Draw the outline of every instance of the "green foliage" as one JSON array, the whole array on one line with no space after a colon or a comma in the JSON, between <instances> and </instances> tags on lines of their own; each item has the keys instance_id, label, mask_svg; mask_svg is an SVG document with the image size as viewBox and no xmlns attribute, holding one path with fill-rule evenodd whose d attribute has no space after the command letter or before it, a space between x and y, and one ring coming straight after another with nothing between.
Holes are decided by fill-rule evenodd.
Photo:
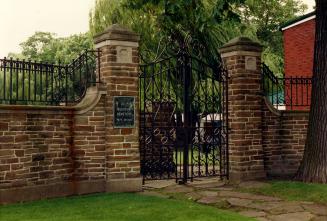
<instances>
[{"instance_id":1,"label":"green foliage","mask_svg":"<svg viewBox=\"0 0 327 221\"><path fill-rule=\"evenodd\" d=\"M168 199L164 199L156 197L124 193L126 194L102 194L74 197L40 201L31 203L19 204L0 207L1 220L12 221L16 220L33 221L39 220L74 221L78 220L89 221L93 220L102 221L154 221L167 221L167 220L182 221L254 221L254 219L241 216L233 212L217 209L213 207L200 205L189 201L184 201Z\"/></svg>"},{"instance_id":2,"label":"green foliage","mask_svg":"<svg viewBox=\"0 0 327 221\"><path fill-rule=\"evenodd\" d=\"M180 0L176 1L156 0L96 0L96 4L90 15L90 30L92 35L98 34L111 24L118 23L130 28L141 35L140 50L142 61L146 63L151 61L155 61L167 55L176 53L176 49L185 48L192 54L206 61L207 63L215 65L220 61L218 50L223 44L234 37L242 35L247 36L260 43L264 46L263 59L274 72L281 76L283 72L283 53L282 34L279 29L280 25L300 14L303 14L307 6L298 0L269 0L265 1L249 0Z\"/></svg>"},{"instance_id":3,"label":"green foliage","mask_svg":"<svg viewBox=\"0 0 327 221\"><path fill-rule=\"evenodd\" d=\"M242 189L242 191L273 196L288 200L295 201L310 201L320 203L327 204L327 185L323 184L311 184L299 182L283 181L272 181L268 186L258 188Z\"/></svg>"},{"instance_id":4,"label":"green foliage","mask_svg":"<svg viewBox=\"0 0 327 221\"><path fill-rule=\"evenodd\" d=\"M64 38L58 38L55 34L47 32L36 32L26 40L20 44L22 51L20 54L9 53L8 56L13 58L14 62L7 61L6 76L6 83L4 77L4 69L0 70L0 99L2 103L31 104L48 104L57 105L64 100L65 89L58 87L60 80L62 86L64 81L68 93L67 98L71 101L75 101L75 97L80 95L79 91L82 87L81 82L71 78L72 76L66 81L63 76L59 81L58 77L59 75L58 70L54 75L54 80L50 81L50 71L45 72L45 69L41 72L32 67L31 76L28 76L27 70L24 74L21 69L13 68L11 75L9 69L10 64L14 66L19 64L15 62L16 59L23 60L23 59L45 63L54 63L69 64L81 54L85 50L93 48L93 42L92 37L89 33L74 35ZM88 59L89 64L83 63L81 67L75 67L80 71L82 76L89 76L84 67L96 63ZM55 103L51 100L56 100L59 102ZM47 72L49 76L45 76ZM49 88L45 88L47 84ZM27 68L28 63L25 64ZM75 72L75 78L77 75Z\"/></svg>"},{"instance_id":5,"label":"green foliage","mask_svg":"<svg viewBox=\"0 0 327 221\"><path fill-rule=\"evenodd\" d=\"M298 15L303 14L307 6L299 0L268 0L264 1L250 0L178 0L174 1L160 0L96 0L94 8L90 11L89 20L90 33L75 35L65 38L58 38L55 34L47 32L37 32L22 43L22 54L8 54L12 57L22 59L42 60L53 63L59 60L63 63L68 63L83 50L92 48L92 37L105 30L108 26L117 23L130 28L141 35L140 50L141 60L145 63L151 62L175 53L182 47L187 49L190 54L204 60L209 64L216 65L220 60L218 49L229 40L240 35L248 36L264 45L263 59L274 72L283 75L283 55L282 34L279 29L280 25Z\"/></svg>"},{"instance_id":6,"label":"green foliage","mask_svg":"<svg viewBox=\"0 0 327 221\"><path fill-rule=\"evenodd\" d=\"M25 56L21 53L17 53L9 52L7 56L7 58L12 58L16 60L17 59L21 60L25 59Z\"/></svg>"},{"instance_id":7,"label":"green foliage","mask_svg":"<svg viewBox=\"0 0 327 221\"><path fill-rule=\"evenodd\" d=\"M241 15L244 32L253 37L257 40L264 46L263 59L266 64L272 69L274 73L278 73L278 75L282 75L283 71L283 65L284 61L283 54L283 45L282 32L278 29L282 24L292 19L298 15L304 13L307 8L307 6L298 0L267 0L263 1L251 0L246 0L244 5L238 9L238 13Z\"/></svg>"},{"instance_id":8,"label":"green foliage","mask_svg":"<svg viewBox=\"0 0 327 221\"><path fill-rule=\"evenodd\" d=\"M64 38L57 38L55 34L46 32L35 32L35 34L28 38L25 42L21 43L22 51L21 55L19 54L8 54L15 58L27 59L52 63L58 62L59 60L63 63L70 63L74 59L82 52L87 49L92 49L93 45L92 42L92 38L89 33L74 35Z\"/></svg>"},{"instance_id":9,"label":"green foliage","mask_svg":"<svg viewBox=\"0 0 327 221\"><path fill-rule=\"evenodd\" d=\"M90 21L89 19L90 27L90 32L92 36L100 33L106 29L110 25L118 23L119 24L130 28L141 35L140 50L140 55L142 60L149 61L155 60L161 46L162 40L162 36L160 35L160 31L156 25L156 8L149 9L146 13L141 10L131 9L127 8L124 4L125 0L97 0L94 9L90 13Z\"/></svg>"},{"instance_id":10,"label":"green foliage","mask_svg":"<svg viewBox=\"0 0 327 221\"><path fill-rule=\"evenodd\" d=\"M30 37L24 42L20 44L20 45L22 49L22 55L27 58L32 60L36 60L38 59L40 54L44 53L44 47L47 47L53 42L54 38L54 34L46 32L35 32L35 34Z\"/></svg>"},{"instance_id":11,"label":"green foliage","mask_svg":"<svg viewBox=\"0 0 327 221\"><path fill-rule=\"evenodd\" d=\"M221 59L218 49L230 39L239 35L238 27L240 20L237 14L234 13L233 7L243 2L239 0L180 0L176 1L156 0L144 1L146 0L97 0L94 8L90 14L90 29L92 34L95 35L101 32L107 27L115 23L118 23L130 28L141 35L140 50L141 59L143 63L149 63L178 54L181 50L186 51L193 57L196 57L208 64L214 67L219 67L221 63ZM174 76L177 78L170 78L171 83L168 85L174 85L175 89L167 90L171 94L177 102L177 109L182 109L179 105L179 101L183 98L182 93L183 89L178 83L178 76ZM197 64L192 62L193 68L202 68ZM202 107L191 107L200 112ZM156 66L152 71L159 71L160 67ZM153 94L153 96L158 98L159 94ZM164 74L163 77L167 79L168 75ZM142 92L141 97L144 97ZM212 93L211 90L208 94Z\"/></svg>"},{"instance_id":12,"label":"green foliage","mask_svg":"<svg viewBox=\"0 0 327 221\"><path fill-rule=\"evenodd\" d=\"M16 103L16 100L24 100L28 98L28 97L32 97L36 96L36 100L40 100L41 97L40 97L39 93L35 93L36 91L40 91L40 88L36 82L40 82L40 77L38 76L35 81L33 77L29 82L27 74L23 79L23 77L20 73L14 72L10 81L10 75L7 70L6 74L6 78L4 77L5 73L3 70L0 70L0 98L2 104L29 104L27 103L29 102L21 101L18 103ZM31 86L29 88L25 87L23 91L23 89L22 85L27 85Z\"/></svg>"},{"instance_id":13,"label":"green foliage","mask_svg":"<svg viewBox=\"0 0 327 221\"><path fill-rule=\"evenodd\" d=\"M85 85L86 80L92 81L90 73L94 68L95 63L94 58L89 52L88 59L82 59L74 63L74 66L67 66L67 64L72 64L73 59L77 59L84 50L93 48L91 37L88 33L84 34L75 35L65 38L57 38L54 34L46 32L37 32L25 41L21 43L22 53L19 54L9 53L9 57L14 59L8 59L4 62L7 68L1 67L0 73L0 99L2 103L31 104L48 104L57 105L62 102L66 97L65 93L67 92L67 100L73 102L80 97L81 91ZM38 66L34 61L45 63L61 63L60 68L57 66ZM77 79L79 75L83 79ZM25 62L21 61L25 58ZM21 66L24 65L24 70Z\"/></svg>"},{"instance_id":14,"label":"green foliage","mask_svg":"<svg viewBox=\"0 0 327 221\"><path fill-rule=\"evenodd\" d=\"M158 0L146 1L141 0L121 1L97 0L96 5L90 16L90 30L93 35L102 31L111 24L119 23L128 27L141 34L141 57L144 62L154 61L166 55L175 54L181 48L186 48L191 55L207 60L207 63L216 65L221 60L217 49L227 41L237 35L236 29L239 22L238 16L233 11L233 6L242 2L238 0L229 1L223 0L195 0L191 1L187 0L171 1Z\"/></svg>"}]
</instances>

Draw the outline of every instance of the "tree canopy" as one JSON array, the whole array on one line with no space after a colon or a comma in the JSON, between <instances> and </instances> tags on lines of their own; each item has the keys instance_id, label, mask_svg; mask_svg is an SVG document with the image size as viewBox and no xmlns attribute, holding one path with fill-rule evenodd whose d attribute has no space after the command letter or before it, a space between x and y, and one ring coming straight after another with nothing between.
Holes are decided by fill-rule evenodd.
<instances>
[{"instance_id":1,"label":"tree canopy","mask_svg":"<svg viewBox=\"0 0 327 221\"><path fill-rule=\"evenodd\" d=\"M16 54L10 53L8 57L12 57L20 59L26 59L36 61L41 61L45 62L54 63L60 61L63 63L69 63L73 59L77 57L83 50L90 49L93 47L92 39L89 33L74 35L64 38L58 38L55 33L43 32L36 32L25 41L20 44L22 50L21 54Z\"/></svg>"},{"instance_id":2,"label":"tree canopy","mask_svg":"<svg viewBox=\"0 0 327 221\"><path fill-rule=\"evenodd\" d=\"M299 0L267 0L263 1L251 0L247 0L238 10L242 19L242 23L244 28L242 32L246 35L248 35L258 41L264 46L263 59L268 66L276 73L283 73L284 58L283 57L283 44L282 33L279 28L284 23L294 18L298 15L305 13L307 6Z\"/></svg>"},{"instance_id":3,"label":"tree canopy","mask_svg":"<svg viewBox=\"0 0 327 221\"><path fill-rule=\"evenodd\" d=\"M233 10L234 5L242 3L238 0L229 1L225 0L198 0L188 1L184 0L174 1L155 0L149 1L138 0L128 1L119 1L97 0L96 5L90 16L90 29L92 34L100 32L106 27L117 22L128 27L141 34L141 47L140 51L142 60L146 62L156 60L164 55L176 53L176 49L184 48L190 53L195 56L201 57L211 63L220 59L218 51L219 47L231 38L237 35L235 32L240 21L239 17ZM108 7L108 11L103 9Z\"/></svg>"},{"instance_id":4,"label":"tree canopy","mask_svg":"<svg viewBox=\"0 0 327 221\"><path fill-rule=\"evenodd\" d=\"M96 0L95 6L90 13L90 30L92 35L99 33L111 24L118 23L128 27L141 35L140 51L143 62L147 62L154 61L168 53L174 53L176 48L185 47L194 55L197 55L211 63L219 59L218 48L229 40L237 36L243 35L261 43L264 47L264 60L275 73L283 73L283 58L282 35L279 29L280 25L298 15L303 14L307 7L299 0L269 0L265 1L245 0L180 0L176 1L158 0Z\"/></svg>"},{"instance_id":5,"label":"tree canopy","mask_svg":"<svg viewBox=\"0 0 327 221\"><path fill-rule=\"evenodd\" d=\"M38 60L53 62L57 61L68 62L84 49L92 48L92 36L96 35L112 24L118 23L130 28L141 35L140 50L141 61L145 63L155 61L161 58L176 53L182 46L193 55L201 58L214 65L220 61L218 49L225 43L231 39L241 35L249 37L261 43L264 47L263 60L276 73L283 74L283 55L282 34L279 29L280 25L298 15L303 14L307 6L299 0L268 0L264 1L248 0L179 0L175 1L159 0L95 0L95 7L90 11L89 22L90 31L84 34L74 35L64 38L59 38L55 34L46 32L37 32L21 44L22 54L8 54L14 58Z\"/></svg>"}]
</instances>

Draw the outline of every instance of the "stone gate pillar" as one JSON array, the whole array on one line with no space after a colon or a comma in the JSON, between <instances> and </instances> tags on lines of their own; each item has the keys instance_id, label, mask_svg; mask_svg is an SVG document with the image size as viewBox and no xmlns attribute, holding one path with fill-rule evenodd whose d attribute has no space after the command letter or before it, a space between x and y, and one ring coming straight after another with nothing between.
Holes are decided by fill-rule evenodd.
<instances>
[{"instance_id":1,"label":"stone gate pillar","mask_svg":"<svg viewBox=\"0 0 327 221\"><path fill-rule=\"evenodd\" d=\"M118 25L112 25L102 33L96 36L94 40L96 48L101 50L101 64L100 66L101 80L106 86L107 90L106 103L106 165L106 191L111 192L117 192L140 191L142 187L142 181L140 175L139 138L139 113L138 72L139 64L138 49L139 35L129 30Z\"/></svg>"},{"instance_id":2,"label":"stone gate pillar","mask_svg":"<svg viewBox=\"0 0 327 221\"><path fill-rule=\"evenodd\" d=\"M230 124L229 147L230 173L230 181L239 181L265 178L266 176L264 169L264 156L262 142L262 111L261 107L262 102L261 85L261 58L262 46L245 37L240 37L232 40L223 46L220 51L222 57L225 65L228 71L229 77L228 93L229 97L229 120Z\"/></svg>"}]
</instances>

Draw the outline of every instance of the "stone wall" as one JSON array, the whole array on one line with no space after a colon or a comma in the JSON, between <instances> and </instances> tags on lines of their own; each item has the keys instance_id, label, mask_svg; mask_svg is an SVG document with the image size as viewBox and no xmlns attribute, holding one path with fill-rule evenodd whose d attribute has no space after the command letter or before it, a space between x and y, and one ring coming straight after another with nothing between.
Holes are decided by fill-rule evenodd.
<instances>
[{"instance_id":1,"label":"stone wall","mask_svg":"<svg viewBox=\"0 0 327 221\"><path fill-rule=\"evenodd\" d=\"M90 88L82 103L75 107L48 107L26 106L0 106L0 204L14 202L69 195L104 191L105 171L105 129L104 106L105 91L97 88Z\"/></svg>"},{"instance_id":2,"label":"stone wall","mask_svg":"<svg viewBox=\"0 0 327 221\"><path fill-rule=\"evenodd\" d=\"M138 69L138 47L139 35L117 25L114 25L95 38L95 47L101 50L100 64L101 82L95 87L89 88L81 103L72 107L60 107L0 105L0 204L87 193L140 191L142 187L142 180L140 176L139 116ZM290 176L295 173L302 158L307 129L308 111L279 111L267 103L263 96L261 85L261 46L247 38L235 38L221 49L222 57L228 70L229 78L228 92L229 104L229 123L230 131L229 138L230 180L239 180L263 179L267 176ZM129 128L116 127L113 123L114 113L114 100L115 96L133 96L135 101L135 125ZM162 115L156 120L157 126L162 125L167 116ZM171 159L172 153L167 150L167 160Z\"/></svg>"},{"instance_id":3,"label":"stone wall","mask_svg":"<svg viewBox=\"0 0 327 221\"><path fill-rule=\"evenodd\" d=\"M264 156L265 170L268 176L275 177L292 177L298 170L303 155L307 132L309 112L307 111L278 111L265 100L263 107L263 126L262 130L263 134L263 142Z\"/></svg>"},{"instance_id":4,"label":"stone wall","mask_svg":"<svg viewBox=\"0 0 327 221\"><path fill-rule=\"evenodd\" d=\"M261 123L262 125L261 104L262 97L261 92L261 54L262 48L258 43L252 42L249 38L241 37L232 40L221 48L222 57L228 72L229 77L228 84L228 94L229 110L228 114L229 120L229 140L230 180L243 180L264 178L266 175L264 168Z\"/></svg>"},{"instance_id":5,"label":"stone wall","mask_svg":"<svg viewBox=\"0 0 327 221\"><path fill-rule=\"evenodd\" d=\"M0 204L41 199L62 196L100 192L123 192L140 191L142 187L142 180L140 176L139 138L138 85L138 35L117 25L113 25L95 38L95 47L101 50L100 63L97 70L100 70L101 82L96 86L89 88L83 100L75 106L71 107L37 106L0 105ZM118 96L133 96L135 101L135 125L129 128L116 127L113 123L114 111L114 99Z\"/></svg>"},{"instance_id":6,"label":"stone wall","mask_svg":"<svg viewBox=\"0 0 327 221\"><path fill-rule=\"evenodd\" d=\"M102 81L106 83L106 87L107 95L105 101L106 134L107 148L106 157L107 161L106 170L106 178L111 181L106 183L106 188L115 192L119 192L141 190L142 186L142 180L140 176L139 132L139 113L138 109L139 105L139 74L138 70L139 66L138 46L139 36L131 31L118 25L113 25L102 33L95 37L95 47L101 50L101 63L100 68ZM113 125L114 115L113 107L114 103L112 99L116 96L133 96L135 99L135 125L131 128L118 128Z\"/></svg>"},{"instance_id":7,"label":"stone wall","mask_svg":"<svg viewBox=\"0 0 327 221\"><path fill-rule=\"evenodd\" d=\"M244 180L249 180L268 177L289 177L294 175L298 169L303 155L307 132L308 116L308 110L287 110L283 111L277 110L264 98L261 83L261 46L245 37L240 37L232 40L221 48L220 52L229 75L228 93L229 103L229 126L230 130L229 135L230 180L238 182Z\"/></svg>"}]
</instances>

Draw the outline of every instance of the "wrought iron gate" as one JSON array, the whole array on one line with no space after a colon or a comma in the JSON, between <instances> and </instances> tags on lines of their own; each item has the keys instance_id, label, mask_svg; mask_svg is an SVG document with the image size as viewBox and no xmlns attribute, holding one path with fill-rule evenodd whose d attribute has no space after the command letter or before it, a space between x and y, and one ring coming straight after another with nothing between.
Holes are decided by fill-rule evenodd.
<instances>
[{"instance_id":1,"label":"wrought iron gate","mask_svg":"<svg viewBox=\"0 0 327 221\"><path fill-rule=\"evenodd\" d=\"M228 177L228 118L227 73L223 67L213 67L198 59L185 54L181 54L158 62L140 66L140 93L140 138L141 172L144 180L159 179L176 179L176 181L184 182L195 177L213 176Z\"/></svg>"}]
</instances>

